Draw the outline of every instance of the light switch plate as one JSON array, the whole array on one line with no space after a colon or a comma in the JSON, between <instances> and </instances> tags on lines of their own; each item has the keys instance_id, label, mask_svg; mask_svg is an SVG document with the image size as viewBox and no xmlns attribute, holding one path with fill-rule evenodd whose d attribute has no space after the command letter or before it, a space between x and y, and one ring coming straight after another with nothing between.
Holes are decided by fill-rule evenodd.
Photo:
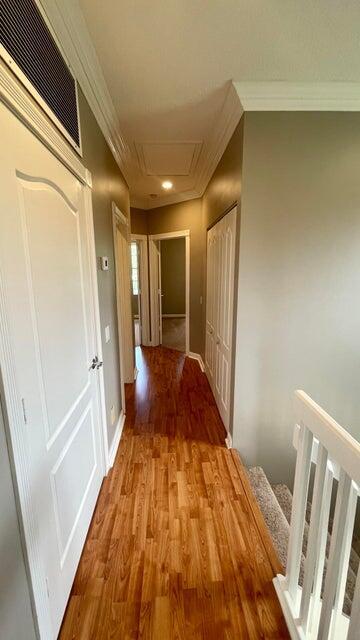
<instances>
[{"instance_id":1,"label":"light switch plate","mask_svg":"<svg viewBox=\"0 0 360 640\"><path fill-rule=\"evenodd\" d=\"M105 339L106 343L110 342L110 326L108 325L106 326L105 327Z\"/></svg>"}]
</instances>

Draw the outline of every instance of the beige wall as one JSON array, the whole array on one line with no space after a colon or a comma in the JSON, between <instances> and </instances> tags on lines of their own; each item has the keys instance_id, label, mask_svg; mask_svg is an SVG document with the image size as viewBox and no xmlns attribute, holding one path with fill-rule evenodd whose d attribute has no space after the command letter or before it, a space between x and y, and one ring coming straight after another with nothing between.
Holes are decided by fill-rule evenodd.
<instances>
[{"instance_id":1,"label":"beige wall","mask_svg":"<svg viewBox=\"0 0 360 640\"><path fill-rule=\"evenodd\" d=\"M161 277L162 301L162 314L186 314L186 271L185 238L175 238L161 241Z\"/></svg>"},{"instance_id":2,"label":"beige wall","mask_svg":"<svg viewBox=\"0 0 360 640\"><path fill-rule=\"evenodd\" d=\"M204 225L206 229L213 225L216 220L226 213L236 203L240 201L241 187L242 154L243 138L243 117L237 126L231 139L222 157L219 162L203 196L203 211Z\"/></svg>"},{"instance_id":3,"label":"beige wall","mask_svg":"<svg viewBox=\"0 0 360 640\"><path fill-rule=\"evenodd\" d=\"M104 256L109 256L109 271L103 271L98 267L98 282L101 326L103 339L106 324L110 326L111 341L107 343L103 340L105 391L109 444L111 444L117 420L112 427L110 420L110 408L114 404L116 417L120 415L121 403L118 336L117 319L115 273L112 221L112 201L115 201L117 205L126 216L130 215L129 193L127 185L112 155L104 137L81 91L79 91L79 101L84 165L91 171L93 184L93 207L96 253L97 257Z\"/></svg>"},{"instance_id":4,"label":"beige wall","mask_svg":"<svg viewBox=\"0 0 360 640\"><path fill-rule=\"evenodd\" d=\"M143 235L147 235L148 231L147 218L148 212L143 210L131 207L131 233L136 234Z\"/></svg>"},{"instance_id":5,"label":"beige wall","mask_svg":"<svg viewBox=\"0 0 360 640\"><path fill-rule=\"evenodd\" d=\"M201 352L203 341L202 309L201 298L203 294L202 285L204 246L204 238L202 220L201 198L163 207L150 210L147 213L148 234L155 234L190 229L190 350L197 353Z\"/></svg>"},{"instance_id":6,"label":"beige wall","mask_svg":"<svg viewBox=\"0 0 360 640\"><path fill-rule=\"evenodd\" d=\"M295 389L302 388L358 438L360 434L359 364L360 360L359 332L360 322L360 181L359 177L360 113L247 113L245 117L239 284L238 292L237 353L234 428L234 443L247 463L262 464L272 481L292 481L294 456L291 442L293 426L292 396Z\"/></svg>"}]
</instances>

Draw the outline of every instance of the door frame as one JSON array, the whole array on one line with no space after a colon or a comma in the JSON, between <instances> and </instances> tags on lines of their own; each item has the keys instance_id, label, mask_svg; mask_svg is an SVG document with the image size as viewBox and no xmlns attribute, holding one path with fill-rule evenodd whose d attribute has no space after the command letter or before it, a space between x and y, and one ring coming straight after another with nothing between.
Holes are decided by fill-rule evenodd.
<instances>
[{"instance_id":1,"label":"door frame","mask_svg":"<svg viewBox=\"0 0 360 640\"><path fill-rule=\"evenodd\" d=\"M8 324L6 300L6 285L0 270L0 398L3 414L19 522L19 526L25 561L35 629L40 640L46 640L51 636L52 628L47 590L44 571L42 564L37 529L36 511L32 492L28 445L24 436L24 412L16 379L15 362ZM90 262L90 283L92 294L93 317L97 350L97 355L101 361L103 356L97 277L97 267L94 234L92 199L92 181L90 173L53 124L49 122L42 110L31 98L29 94L2 62L0 68L0 99L5 105L40 141L79 181L84 187L84 200L88 247ZM102 453L100 463L105 476L108 466L108 448L104 377L103 368L99 368L97 376L99 389L100 417L101 421L100 438Z\"/></svg>"},{"instance_id":2,"label":"door frame","mask_svg":"<svg viewBox=\"0 0 360 640\"><path fill-rule=\"evenodd\" d=\"M140 307L141 335L141 341L144 346L151 346L150 329L150 320L149 297L149 283L148 240L148 236L143 234L131 234L131 242L137 241L140 245L139 270L140 294L141 300Z\"/></svg>"},{"instance_id":3,"label":"door frame","mask_svg":"<svg viewBox=\"0 0 360 640\"><path fill-rule=\"evenodd\" d=\"M186 330L185 353L189 356L190 348L190 230L177 231L158 234L149 235L149 254L150 276L150 296L151 318L151 325L152 345L155 346L159 344L159 340L156 342L153 337L157 322L157 317L161 309L158 298L159 292L155 278L154 262L155 256L155 242L163 240L185 237L185 279L186 283L185 290L185 326Z\"/></svg>"},{"instance_id":4,"label":"door frame","mask_svg":"<svg viewBox=\"0 0 360 640\"><path fill-rule=\"evenodd\" d=\"M132 362L132 377L127 382L131 382L136 379L134 340L134 329L128 334L124 334L122 318L123 318L123 306L121 302L121 288L120 284L121 262L118 250L117 242L118 224L125 225L127 240L129 248L127 265L131 287L130 268L130 247L129 243L130 235L130 224L129 220L117 206L115 202L112 202L113 244L114 242L114 258L116 283L117 316L119 348L119 356L121 391L122 407L125 415L125 364L124 357L125 351L131 344ZM131 291L129 288L129 303L131 307Z\"/></svg>"}]
</instances>

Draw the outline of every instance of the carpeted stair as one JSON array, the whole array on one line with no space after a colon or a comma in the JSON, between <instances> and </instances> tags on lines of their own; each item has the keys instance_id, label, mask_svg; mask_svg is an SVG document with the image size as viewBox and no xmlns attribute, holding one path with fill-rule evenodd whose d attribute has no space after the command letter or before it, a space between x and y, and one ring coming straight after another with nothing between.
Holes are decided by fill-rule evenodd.
<instances>
[{"instance_id":1,"label":"carpeted stair","mask_svg":"<svg viewBox=\"0 0 360 640\"><path fill-rule=\"evenodd\" d=\"M284 483L271 486L262 467L253 467L248 469L248 474L251 486L264 518L280 561L285 568L286 565L292 503L292 495L288 487ZM359 556L355 549L359 549L359 543L356 539L351 552L343 611L349 616L355 587L357 573L359 565ZM303 549L300 572L300 584L302 584L306 553L311 509L310 502L307 506L306 520L304 528ZM328 556L330 546L332 522L330 520L329 525L330 534L328 533L326 556ZM326 575L327 559L324 566Z\"/></svg>"}]
</instances>

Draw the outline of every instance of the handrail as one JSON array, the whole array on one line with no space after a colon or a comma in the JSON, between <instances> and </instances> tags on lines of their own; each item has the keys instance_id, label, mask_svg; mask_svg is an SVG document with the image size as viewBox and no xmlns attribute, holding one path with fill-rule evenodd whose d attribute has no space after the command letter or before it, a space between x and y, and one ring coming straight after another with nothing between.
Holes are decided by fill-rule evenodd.
<instances>
[{"instance_id":1,"label":"handrail","mask_svg":"<svg viewBox=\"0 0 360 640\"><path fill-rule=\"evenodd\" d=\"M294 445L297 451L293 501L288 550L288 558L285 576L278 575L273 581L293 640L354 640L359 637L360 611L360 569L358 573L350 617L342 613L360 482L360 443L356 440L303 391L295 391L296 423L294 433ZM311 513L305 563L301 570L303 537L309 488L311 464L315 464L315 471ZM336 501L329 556L326 561L326 544L334 479L338 479ZM326 566L324 588L322 583Z\"/></svg>"}]
</instances>

